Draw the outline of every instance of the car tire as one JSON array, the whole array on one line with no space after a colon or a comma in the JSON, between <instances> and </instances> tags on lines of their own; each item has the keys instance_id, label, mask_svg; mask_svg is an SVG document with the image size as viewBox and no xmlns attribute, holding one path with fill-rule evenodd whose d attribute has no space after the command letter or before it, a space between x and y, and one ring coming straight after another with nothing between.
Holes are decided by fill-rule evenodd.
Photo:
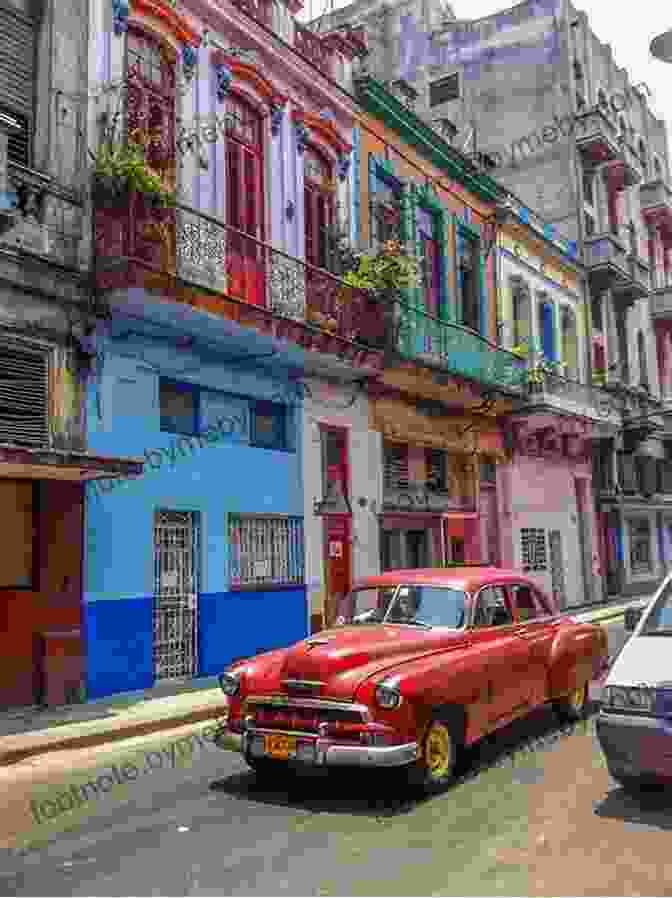
<instances>
[{"instance_id":1,"label":"car tire","mask_svg":"<svg viewBox=\"0 0 672 898\"><path fill-rule=\"evenodd\" d=\"M623 774L609 768L609 773L613 780L629 795L636 798L642 797L644 795L659 791L660 785L654 780L634 775Z\"/></svg>"},{"instance_id":2,"label":"car tire","mask_svg":"<svg viewBox=\"0 0 672 898\"><path fill-rule=\"evenodd\" d=\"M573 690L569 695L552 703L557 714L563 721L574 722L585 719L587 714L589 699L589 684L587 681L583 686Z\"/></svg>"},{"instance_id":3,"label":"car tire","mask_svg":"<svg viewBox=\"0 0 672 898\"><path fill-rule=\"evenodd\" d=\"M454 781L461 741L455 721L446 716L437 716L431 720L424 734L417 760L407 770L407 781L412 787L418 788L428 795L440 791L449 786Z\"/></svg>"},{"instance_id":4,"label":"car tire","mask_svg":"<svg viewBox=\"0 0 672 898\"><path fill-rule=\"evenodd\" d=\"M252 770L259 781L268 782L276 781L288 773L288 768L286 762L274 760L269 758L254 758L245 754L245 761Z\"/></svg>"}]
</instances>

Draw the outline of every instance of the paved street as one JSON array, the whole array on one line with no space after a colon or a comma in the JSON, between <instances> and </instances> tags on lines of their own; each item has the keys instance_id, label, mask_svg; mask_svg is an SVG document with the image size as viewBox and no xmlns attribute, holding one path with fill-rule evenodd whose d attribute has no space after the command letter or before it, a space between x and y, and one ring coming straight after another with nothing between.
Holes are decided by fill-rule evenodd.
<instances>
[{"instance_id":1,"label":"paved street","mask_svg":"<svg viewBox=\"0 0 672 898\"><path fill-rule=\"evenodd\" d=\"M394 778L345 774L289 778L272 791L261 788L238 756L206 746L186 768L157 770L151 777L141 778L124 797L102 796L85 825L19 857L4 856L0 863L0 893L11 895L248 895L281 894L315 895L636 894L671 894L672 871L663 863L672 816L666 795L635 803L610 781L593 736L591 722L561 728L552 712L544 709L468 753L457 785L427 801L400 790ZM609 626L610 643L617 651L624 640L622 625Z\"/></svg>"}]
</instances>

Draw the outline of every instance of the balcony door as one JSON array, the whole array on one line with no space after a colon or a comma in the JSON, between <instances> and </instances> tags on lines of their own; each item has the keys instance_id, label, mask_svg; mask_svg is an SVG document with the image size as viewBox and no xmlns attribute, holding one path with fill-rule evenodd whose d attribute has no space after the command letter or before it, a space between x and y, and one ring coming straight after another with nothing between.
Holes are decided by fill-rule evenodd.
<instances>
[{"instance_id":1,"label":"balcony door","mask_svg":"<svg viewBox=\"0 0 672 898\"><path fill-rule=\"evenodd\" d=\"M261 119L257 111L239 97L232 95L227 99L225 149L226 183L226 223L230 229L227 233L227 261L228 291L234 298L256 305L265 305L265 267L264 248L259 241L263 241L263 155Z\"/></svg>"}]
</instances>

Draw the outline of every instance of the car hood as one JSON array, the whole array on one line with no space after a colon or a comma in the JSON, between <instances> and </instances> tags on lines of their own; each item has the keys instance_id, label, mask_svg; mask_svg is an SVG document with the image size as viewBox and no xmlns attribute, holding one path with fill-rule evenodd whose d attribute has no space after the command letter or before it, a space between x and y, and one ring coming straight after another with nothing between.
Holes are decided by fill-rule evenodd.
<instances>
[{"instance_id":1,"label":"car hood","mask_svg":"<svg viewBox=\"0 0 672 898\"><path fill-rule=\"evenodd\" d=\"M371 676L427 654L457 648L468 643L465 633L441 628L430 630L398 625L355 625L324 631L298 643L263 664L261 657L247 669L245 691L247 695L288 693L287 680L319 682L321 686L303 694L307 696L347 700L353 699L359 686Z\"/></svg>"},{"instance_id":2,"label":"car hood","mask_svg":"<svg viewBox=\"0 0 672 898\"><path fill-rule=\"evenodd\" d=\"M604 686L672 685L672 669L670 665L670 659L672 652L672 636L660 635L632 636L623 648L613 665Z\"/></svg>"}]
</instances>

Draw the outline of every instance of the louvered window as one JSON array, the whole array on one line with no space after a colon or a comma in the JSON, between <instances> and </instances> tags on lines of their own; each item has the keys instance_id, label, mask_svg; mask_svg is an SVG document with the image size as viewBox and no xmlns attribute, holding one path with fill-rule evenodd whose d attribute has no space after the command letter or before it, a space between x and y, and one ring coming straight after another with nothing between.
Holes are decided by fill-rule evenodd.
<instances>
[{"instance_id":1,"label":"louvered window","mask_svg":"<svg viewBox=\"0 0 672 898\"><path fill-rule=\"evenodd\" d=\"M8 154L10 160L26 165L30 164L29 141L33 118L35 75L35 24L31 19L14 9L10 9L4 0L0 0L0 98L2 105L0 112L16 120L19 128L9 139Z\"/></svg>"},{"instance_id":2,"label":"louvered window","mask_svg":"<svg viewBox=\"0 0 672 898\"><path fill-rule=\"evenodd\" d=\"M384 450L384 485L386 489L407 489L409 480L408 463L408 447L398 445L386 444Z\"/></svg>"},{"instance_id":3,"label":"louvered window","mask_svg":"<svg viewBox=\"0 0 672 898\"><path fill-rule=\"evenodd\" d=\"M27 118L14 112L6 107L0 105L0 127L4 125L8 135L7 146L7 157L9 161L28 166L29 162L29 126Z\"/></svg>"},{"instance_id":4,"label":"louvered window","mask_svg":"<svg viewBox=\"0 0 672 898\"><path fill-rule=\"evenodd\" d=\"M48 355L46 350L13 341L3 341L0 345L0 442L40 446L47 445L49 416L48 405Z\"/></svg>"},{"instance_id":5,"label":"louvered window","mask_svg":"<svg viewBox=\"0 0 672 898\"><path fill-rule=\"evenodd\" d=\"M447 493L446 461L445 451L438 449L426 449L427 483L428 488L435 492Z\"/></svg>"}]
</instances>

